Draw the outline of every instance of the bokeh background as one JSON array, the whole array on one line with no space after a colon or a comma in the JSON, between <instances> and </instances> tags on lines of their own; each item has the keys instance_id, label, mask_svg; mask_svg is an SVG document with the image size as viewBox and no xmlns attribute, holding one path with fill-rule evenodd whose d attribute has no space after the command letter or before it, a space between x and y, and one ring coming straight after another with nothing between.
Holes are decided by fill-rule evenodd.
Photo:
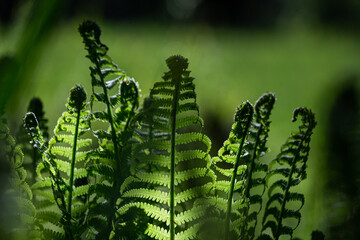
<instances>
[{"instance_id":1,"label":"bokeh background","mask_svg":"<svg viewBox=\"0 0 360 240\"><path fill-rule=\"evenodd\" d=\"M302 221L294 235L308 240L312 230L318 229L326 232L326 239L360 239L360 82L360 0L255 0L249 1L191 0L165 0L151 1L129 0L107 0L103 1L87 0L6 0L0 2L0 106L5 105L5 113L13 132L18 130L31 98L36 96L43 100L46 115L51 130L64 109L69 89L76 84L83 84L90 93L89 60L85 58L86 53L77 30L78 25L85 19L95 20L102 28L102 40L110 49L109 54L118 65L137 80L142 90L142 96L146 96L153 83L159 80L166 69L165 58L178 53L189 58L192 74L196 79L196 83L201 116L205 119L205 131L213 141L212 155L214 155L227 137L231 126L235 107L245 100L253 102L264 92L276 93L277 99L272 116L272 123L268 145L272 148L265 161L271 161L296 125L290 122L293 109L300 106L309 107L315 112L318 124L312 139L307 180L300 187L306 198Z\"/></svg>"}]
</instances>

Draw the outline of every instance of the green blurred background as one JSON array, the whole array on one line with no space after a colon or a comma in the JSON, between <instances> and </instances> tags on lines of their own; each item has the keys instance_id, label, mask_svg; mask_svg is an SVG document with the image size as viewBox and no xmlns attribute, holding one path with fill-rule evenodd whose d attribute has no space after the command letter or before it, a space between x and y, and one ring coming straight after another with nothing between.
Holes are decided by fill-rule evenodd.
<instances>
[{"instance_id":1,"label":"green blurred background","mask_svg":"<svg viewBox=\"0 0 360 240\"><path fill-rule=\"evenodd\" d=\"M76 27L85 19L95 20L102 28L102 40L110 49L109 54L118 65L137 80L142 90L142 96L146 96L153 83L159 80L166 69L165 60L169 55L180 54L189 58L191 71L196 80L200 113L205 120L205 131L213 141L212 154L216 154L217 150L228 136L235 107L245 100L255 101L263 92L275 92L277 100L272 116L272 125L268 144L272 150L267 157L267 161L273 158L296 125L291 122L293 108L301 106L309 107L315 112L318 124L312 139L307 180L300 187L306 198L302 221L294 235L309 240L311 231L316 229L324 231L329 239L360 239L359 227L360 177L359 83L360 69L360 2L355 0L298 0L294 1L274 0L237 1L175 0L143 1L135 0L77 1L43 0L32 1L6 0L0 3L0 72L1 86L0 107L6 103L5 112L13 132L17 131L31 98L37 96L43 100L46 115L51 130L64 109L69 89L76 84L83 84L90 93L89 63Z\"/></svg>"}]
</instances>

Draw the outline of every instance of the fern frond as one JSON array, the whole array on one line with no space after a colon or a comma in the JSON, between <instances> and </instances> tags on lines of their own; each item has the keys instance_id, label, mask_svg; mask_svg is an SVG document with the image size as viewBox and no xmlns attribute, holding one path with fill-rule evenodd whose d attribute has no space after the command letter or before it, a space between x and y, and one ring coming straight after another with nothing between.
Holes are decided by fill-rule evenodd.
<instances>
[{"instance_id":1,"label":"fern frond","mask_svg":"<svg viewBox=\"0 0 360 240\"><path fill-rule=\"evenodd\" d=\"M32 202L33 194L29 186L26 181L26 172L23 166L23 153L20 147L16 143L15 139L11 135L5 120L1 117L0 122L0 155L3 168L8 166L10 174L3 179L2 184L5 190L1 197L3 201L2 210L2 222L7 224L2 227L2 231L6 232L13 236L16 233L30 239L37 239L36 235L39 235L38 226L36 223L36 209Z\"/></svg>"},{"instance_id":2,"label":"fern frond","mask_svg":"<svg viewBox=\"0 0 360 240\"><path fill-rule=\"evenodd\" d=\"M100 239L107 238L111 235L114 238L119 238L118 234L123 230L113 228L116 226L126 228L115 223L119 222L123 223L125 219L117 219L116 212L118 202L122 203L121 199L120 188L125 179L130 175L129 162L131 151L131 139L133 135L133 128L132 124L135 112L139 105L138 101L139 93L138 84L114 63L107 53L109 48L100 41L100 37L101 31L97 24L91 21L85 21L79 27L79 31L83 39L88 55L87 56L93 64L90 68L90 73L92 81L92 90L91 103L92 117L91 122L94 133L98 140L100 147L93 151L92 161L94 166L91 170L92 175L98 179L95 184L106 185L110 186L112 194L108 194L102 195L90 189L93 198L90 209L96 209L94 206L98 204L102 201L106 201L106 205L114 209L106 214L90 211L90 218L99 218L99 215L104 215L100 218L106 219L107 225L105 229L98 229L103 225L93 226L99 234L96 238ZM106 122L109 125L108 129L99 129L95 130L94 126L96 121ZM96 110L94 106L96 104L106 109L103 111Z\"/></svg>"},{"instance_id":3,"label":"fern frond","mask_svg":"<svg viewBox=\"0 0 360 240\"><path fill-rule=\"evenodd\" d=\"M35 183L37 174L36 173L36 169L38 164L41 160L41 155L36 148L32 147L30 143L31 140L27 133L27 131L22 123L16 135L16 140L17 144L21 147L24 154L24 161L23 166L27 171L28 183L31 185ZM31 99L31 100L27 109L28 112L33 112L38 120L40 130L46 141L47 141L49 137L48 128L47 124L48 120L44 117L43 104L40 98L35 97ZM33 201L36 206L36 200L34 197Z\"/></svg>"},{"instance_id":4,"label":"fern frond","mask_svg":"<svg viewBox=\"0 0 360 240\"><path fill-rule=\"evenodd\" d=\"M33 141L34 146L38 148L43 155L43 160L42 165L49 177L44 178L43 183L36 183L33 189L45 190L49 191L49 182L53 195L43 195L47 201L56 204L62 215L60 220L64 229L66 238L71 239L77 238L82 234L80 226L84 220L84 214L78 214L79 206L84 204L79 198L80 195L86 195L90 185L75 186L75 179L83 178L87 176L87 172L81 162L85 160L86 156L91 144L91 139L80 140L80 136L89 130L89 112L85 111L86 105L86 94L82 86L78 85L71 89L67 105L68 110L64 112L59 119L54 131L54 137L50 139L48 147L40 133L38 127L34 124L36 120L34 114L27 114L25 121ZM76 207L77 215L81 218L75 220L71 214ZM81 144L77 145L78 141Z\"/></svg>"},{"instance_id":5,"label":"fern frond","mask_svg":"<svg viewBox=\"0 0 360 240\"><path fill-rule=\"evenodd\" d=\"M225 213L224 228L218 236L222 235L224 239L228 240L230 238L231 226L231 222L240 217L240 210L244 207L245 199L241 196L243 195L244 183L243 179L246 169L246 165L242 165L241 161L246 163L245 159L248 158L249 153L245 149L245 144L247 141L247 136L253 117L253 107L249 102L245 102L238 107L235 116L235 122L232 127L228 140L225 141L223 146L218 153L218 157L213 158L213 163L212 167L216 172L218 176L218 179L215 185L215 195L209 203L214 202L218 205L217 207L220 211L219 217L223 218ZM234 199L234 193L240 192L240 197L238 196ZM222 204L218 206L219 199L221 199Z\"/></svg>"},{"instance_id":6,"label":"fern frond","mask_svg":"<svg viewBox=\"0 0 360 240\"><path fill-rule=\"evenodd\" d=\"M258 239L269 239L272 237L263 232L268 228L270 228L272 236L274 239L278 240L281 235L288 235L292 236L293 230L299 225L301 217L300 210L304 203L304 197L302 194L295 192L290 192L291 188L299 184L302 180L306 178L306 164L308 159L310 139L313 130L316 125L314 114L308 108L298 108L294 110L292 122L295 122L300 115L302 123L299 127L299 130L291 133L291 135L282 147L280 152L270 165L270 170L268 178L277 179L270 187L269 192L269 199L266 205L263 221L262 234ZM290 201L298 201L302 205L297 209L291 209L286 205ZM295 226L289 226L284 223L284 219L293 218L298 221ZM276 168L279 164L281 167Z\"/></svg>"},{"instance_id":7,"label":"fern frond","mask_svg":"<svg viewBox=\"0 0 360 240\"><path fill-rule=\"evenodd\" d=\"M152 208L157 208L153 215L147 215L152 218L145 233L155 239L194 239L197 234L197 225L200 219L205 213L206 207L194 204L208 194L213 186L209 182L215 181L215 174L209 169L210 163L209 151L211 144L210 140L201 132L203 122L199 115L196 100L195 87L187 69L189 61L181 56L171 56L166 62L170 70L163 75L164 81L155 83L144 103L143 107L136 117L140 127L136 132L139 143L134 147L134 156L135 160L132 167L134 174L125 181L122 189L129 200L135 199L143 205L138 207L149 213ZM141 194L133 195L134 192L139 193L141 190ZM160 195L154 196L160 191Z\"/></svg>"},{"instance_id":8,"label":"fern frond","mask_svg":"<svg viewBox=\"0 0 360 240\"><path fill-rule=\"evenodd\" d=\"M268 93L261 96L256 102L254 106L254 118L249 131L249 139L245 148L250 153L250 157L244 159L247 166L244 177L246 179L244 193L244 197L249 200L249 207L245 209L244 213L245 219L242 228L242 239L254 239L255 230L257 223L257 217L256 217L261 210L262 206L262 196L265 190L265 179L267 174L268 168L267 164L260 162L260 158L264 156L268 150L266 146L271 123L269 119L275 102L275 97L273 93ZM260 186L264 187L261 193L256 193L255 189ZM257 209L251 210L250 207L254 209L257 205Z\"/></svg>"}]
</instances>

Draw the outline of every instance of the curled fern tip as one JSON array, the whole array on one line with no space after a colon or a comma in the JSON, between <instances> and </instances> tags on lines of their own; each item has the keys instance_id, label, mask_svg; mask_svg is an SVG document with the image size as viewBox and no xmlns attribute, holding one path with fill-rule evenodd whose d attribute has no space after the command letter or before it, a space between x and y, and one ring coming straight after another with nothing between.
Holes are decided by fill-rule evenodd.
<instances>
[{"instance_id":1,"label":"curled fern tip","mask_svg":"<svg viewBox=\"0 0 360 240\"><path fill-rule=\"evenodd\" d=\"M239 138L243 135L251 121L253 113L253 106L247 101L243 103L237 108L234 118L235 123L236 123L234 128L233 131L235 135Z\"/></svg>"},{"instance_id":2,"label":"curled fern tip","mask_svg":"<svg viewBox=\"0 0 360 240\"><path fill-rule=\"evenodd\" d=\"M274 94L272 93L267 93L260 97L256 102L254 106L255 111L257 116L258 116L264 120L267 121L270 116L270 114L276 100L276 98Z\"/></svg>"},{"instance_id":3,"label":"curled fern tip","mask_svg":"<svg viewBox=\"0 0 360 240\"><path fill-rule=\"evenodd\" d=\"M124 104L128 101L132 102L136 107L138 106L139 88L137 83L134 79L130 78L125 78L121 83L119 89L120 87L120 93L122 97L121 99L121 103Z\"/></svg>"},{"instance_id":4,"label":"curled fern tip","mask_svg":"<svg viewBox=\"0 0 360 240\"><path fill-rule=\"evenodd\" d=\"M179 55L176 55L169 57L166 61L168 68L172 71L176 73L182 74L181 73L188 68L188 59L183 57L184 56Z\"/></svg>"},{"instance_id":5,"label":"curled fern tip","mask_svg":"<svg viewBox=\"0 0 360 240\"><path fill-rule=\"evenodd\" d=\"M33 112L30 112L26 113L26 114L24 118L24 123L25 127L30 129L31 128L36 128L38 126L38 122L36 117L34 113Z\"/></svg>"},{"instance_id":6,"label":"curled fern tip","mask_svg":"<svg viewBox=\"0 0 360 240\"><path fill-rule=\"evenodd\" d=\"M70 90L69 105L71 107L76 109L74 110L81 110L85 105L86 97L86 93L84 89L81 85L77 85Z\"/></svg>"},{"instance_id":7,"label":"curled fern tip","mask_svg":"<svg viewBox=\"0 0 360 240\"><path fill-rule=\"evenodd\" d=\"M82 37L85 38L93 37L94 38L96 42L100 43L100 42L99 38L101 34L101 30L99 26L93 21L89 20L87 20L82 23L82 25L81 23L78 29Z\"/></svg>"},{"instance_id":8,"label":"curled fern tip","mask_svg":"<svg viewBox=\"0 0 360 240\"><path fill-rule=\"evenodd\" d=\"M316 125L317 124L315 120L315 115L310 109L303 107L299 107L294 110L293 115L292 121L295 122L300 114L301 118L301 119L304 124L308 124L311 128L314 128Z\"/></svg>"}]
</instances>

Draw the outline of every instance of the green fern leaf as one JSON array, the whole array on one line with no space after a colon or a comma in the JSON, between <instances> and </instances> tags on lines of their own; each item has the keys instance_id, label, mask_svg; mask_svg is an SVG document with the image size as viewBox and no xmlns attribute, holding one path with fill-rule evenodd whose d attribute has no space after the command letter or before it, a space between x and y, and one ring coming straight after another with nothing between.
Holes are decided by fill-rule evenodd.
<instances>
[{"instance_id":1,"label":"green fern leaf","mask_svg":"<svg viewBox=\"0 0 360 240\"><path fill-rule=\"evenodd\" d=\"M271 236L263 232L269 227L271 231L272 237L277 240L283 235L288 235L292 236L293 230L299 225L301 217L300 210L304 203L304 197L302 194L295 192L290 192L291 188L299 184L302 180L306 178L306 164L308 159L310 139L313 130L316 125L314 114L308 108L298 108L294 110L292 121L296 121L300 115L302 123L299 127L299 131L293 132L286 142L281 148L281 152L277 156L270 165L270 170L268 178L273 179L273 178L277 179L271 185L269 189L269 199L266 205L265 211L263 219L262 234L258 239L272 239ZM301 203L301 206L297 209L291 209L286 205L290 201L297 201ZM284 220L290 218L294 218L297 222L296 226L291 226L285 225ZM275 168L279 163L281 167Z\"/></svg>"},{"instance_id":2,"label":"green fern leaf","mask_svg":"<svg viewBox=\"0 0 360 240\"><path fill-rule=\"evenodd\" d=\"M139 89L135 80L127 76L123 70L120 70L107 54L108 49L106 45L102 44L100 40L100 29L94 22L86 21L79 26L79 31L83 39L88 55L87 56L93 64L90 68L90 73L92 81L92 92L91 101L92 117L91 122L94 133L98 140L100 147L92 152L91 157L94 167L90 169L91 175L98 179L95 184L99 184L103 187L106 183L111 189L111 194L102 194L94 189L90 189L92 201L90 209L89 221L91 222L91 218L102 219L107 222L104 229L99 229L105 224L101 224L92 226L98 232L96 239L102 239L111 237L117 239L127 231L126 226L117 224L119 222L124 223L124 219L120 219L116 216L117 202L124 203L121 199L120 188L125 179L129 176L129 162L131 151L131 139L133 135L133 128L132 123L138 104ZM92 211L97 204L104 204L109 208L114 209L104 214L98 211ZM95 121L107 122L109 125L108 129L95 129ZM95 109L96 103L98 107L105 107L105 111L99 111ZM101 88L100 92L95 91Z\"/></svg>"},{"instance_id":3,"label":"green fern leaf","mask_svg":"<svg viewBox=\"0 0 360 240\"><path fill-rule=\"evenodd\" d=\"M170 70L163 76L164 82L155 83L140 112L136 117L141 128L136 131L138 143L134 148L134 154L135 160L132 167L134 174L125 181L122 189L129 200L135 199L143 204L137 207L142 208L147 213L151 212L151 220L145 233L155 239L195 239L199 227L195 227L205 211L205 207L194 204L209 193L212 185L207 184L215 180L215 176L212 171L208 169L210 162L209 151L211 144L210 140L201 132L203 121L199 116L194 89L193 78L189 76L188 61L180 55L168 58L166 62ZM141 193L133 196L134 192ZM159 210L150 212L155 208Z\"/></svg>"},{"instance_id":4,"label":"green fern leaf","mask_svg":"<svg viewBox=\"0 0 360 240\"><path fill-rule=\"evenodd\" d=\"M9 236L15 236L14 234L25 239L25 237L29 239L36 239L39 234L39 226L36 222L36 209L32 202L33 194L29 186L26 181L27 174L23 166L23 158L24 156L20 147L16 143L15 139L11 135L5 120L1 118L0 121L0 154L2 166L8 168L10 174L3 179L2 184L5 190L1 197L3 202L2 209L2 222L5 223L1 230Z\"/></svg>"},{"instance_id":5,"label":"green fern leaf","mask_svg":"<svg viewBox=\"0 0 360 240\"><path fill-rule=\"evenodd\" d=\"M241 161L246 163L245 159L248 158L249 154L244 147L247 140L247 136L253 117L253 106L248 102L244 102L237 110L235 116L235 122L232 127L228 140L225 141L223 146L218 153L218 157L213 158L213 167L219 177L215 185L215 195L212 201L216 203L217 207L220 211L220 215L217 217L224 218L225 216L224 229L218 232L218 237L223 236L224 239L229 240L231 233L231 229L234 229L231 222L241 217L241 210L244 206L245 200L243 197L244 182L243 180L246 169L246 165L241 165ZM222 198L222 204L218 206L218 199ZM240 191L240 195L236 192ZM227 179L225 180L219 180L221 179Z\"/></svg>"},{"instance_id":6,"label":"green fern leaf","mask_svg":"<svg viewBox=\"0 0 360 240\"><path fill-rule=\"evenodd\" d=\"M60 224L59 228L63 228L64 233L67 239L75 239L82 234L83 228L84 214L79 214L79 206L84 204L78 196L87 194L90 185L75 186L75 180L86 177L88 172L83 168L87 153L91 143L91 139L80 139L80 136L89 130L89 112L85 111L86 105L86 94L82 86L78 85L71 89L67 105L68 111L64 112L59 119L54 131L54 137L50 139L48 147L41 135L35 117L32 113L28 113L25 118L25 123L32 138L33 145L38 148L43 155L43 161L39 164L43 166L38 169L44 169L48 175L40 182L34 184L33 188L37 193L43 192L41 195L49 202L58 207L57 213L61 214ZM72 212L76 207L77 215L81 218L74 219ZM44 210L49 210L54 208L48 207ZM46 218L42 220L46 223ZM52 194L48 193L52 190Z\"/></svg>"}]
</instances>

